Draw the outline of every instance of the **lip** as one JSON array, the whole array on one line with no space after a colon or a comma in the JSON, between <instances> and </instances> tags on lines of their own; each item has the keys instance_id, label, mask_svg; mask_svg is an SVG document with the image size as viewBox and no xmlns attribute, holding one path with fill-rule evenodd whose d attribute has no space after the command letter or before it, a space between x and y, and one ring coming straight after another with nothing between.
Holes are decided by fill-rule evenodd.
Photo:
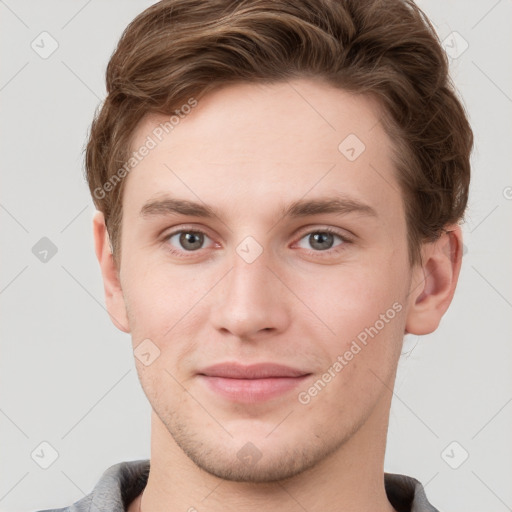
<instances>
[{"instance_id":1,"label":"lip","mask_svg":"<svg viewBox=\"0 0 512 512\"><path fill-rule=\"evenodd\" d=\"M273 363L261 363L249 365L244 365L233 362L224 362L208 367L199 371L198 374L213 377L219 377L237 379L262 379L274 377L300 377L309 373L298 369Z\"/></svg>"},{"instance_id":2,"label":"lip","mask_svg":"<svg viewBox=\"0 0 512 512\"><path fill-rule=\"evenodd\" d=\"M198 376L210 390L232 401L238 402L253 403L269 400L292 390L307 378L311 374L299 369L272 363L262 363L250 365L242 365L238 363L231 363L227 362L214 365L198 371Z\"/></svg>"}]
</instances>

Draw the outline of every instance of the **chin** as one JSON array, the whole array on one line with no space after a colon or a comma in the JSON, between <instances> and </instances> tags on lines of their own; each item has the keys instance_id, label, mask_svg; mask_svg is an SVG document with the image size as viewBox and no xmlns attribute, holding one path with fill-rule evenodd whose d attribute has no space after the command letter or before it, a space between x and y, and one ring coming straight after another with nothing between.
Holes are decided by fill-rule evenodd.
<instances>
[{"instance_id":1,"label":"chin","mask_svg":"<svg viewBox=\"0 0 512 512\"><path fill-rule=\"evenodd\" d=\"M265 451L260 452L255 446L248 443L239 450L234 450L232 454L227 453L226 449L219 455L218 449L209 453L197 450L190 446L182 447L188 457L202 470L218 478L229 481L251 483L273 483L285 480L295 476L314 466L323 456L315 456L307 450L295 450L291 451L273 450L272 454L265 454Z\"/></svg>"},{"instance_id":2,"label":"chin","mask_svg":"<svg viewBox=\"0 0 512 512\"><path fill-rule=\"evenodd\" d=\"M282 481L300 474L314 467L343 445L345 438L318 434L304 434L310 429L298 428L295 436L290 430L283 430L279 436L274 431L269 438L267 427L264 434L258 428L251 432L246 428L243 434L230 437L222 434L216 435L213 430L208 431L202 424L192 428L191 423L181 424L174 419L170 422L164 422L169 433L179 447L196 466L215 477L234 482L259 483L269 483Z\"/></svg>"}]
</instances>

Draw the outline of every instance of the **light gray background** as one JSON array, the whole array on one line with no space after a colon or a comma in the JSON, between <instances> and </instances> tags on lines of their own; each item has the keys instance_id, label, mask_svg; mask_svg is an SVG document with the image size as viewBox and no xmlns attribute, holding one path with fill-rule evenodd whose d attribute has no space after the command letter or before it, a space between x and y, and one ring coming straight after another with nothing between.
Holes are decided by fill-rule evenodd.
<instances>
[{"instance_id":1,"label":"light gray background","mask_svg":"<svg viewBox=\"0 0 512 512\"><path fill-rule=\"evenodd\" d=\"M0 215L2 234L0 276L1 331L0 471L0 510L24 511L69 505L89 492L107 467L121 461L149 457L150 409L137 379L129 336L116 330L105 312L99 268L93 252L91 221L94 209L82 173L82 150L94 110L105 95L104 69L124 26L153 1L0 0L1 38L0 100L1 104L1 176ZM405 340L391 415L386 470L412 475L425 484L430 501L442 510L502 512L512 509L512 465L511 308L511 243L512 177L510 173L512 129L511 0L451 1L420 1L443 40L458 31L470 47L451 62L452 75L467 107L476 136L470 206L464 230L467 250L454 303L435 334ZM60 456L48 469L42 469L30 456L43 440L51 444ZM44 60L30 46L42 31L48 31L60 47ZM58 253L45 264L35 257L31 248L44 236L57 245ZM448 466L459 464L466 450L470 456L457 470Z\"/></svg>"}]
</instances>

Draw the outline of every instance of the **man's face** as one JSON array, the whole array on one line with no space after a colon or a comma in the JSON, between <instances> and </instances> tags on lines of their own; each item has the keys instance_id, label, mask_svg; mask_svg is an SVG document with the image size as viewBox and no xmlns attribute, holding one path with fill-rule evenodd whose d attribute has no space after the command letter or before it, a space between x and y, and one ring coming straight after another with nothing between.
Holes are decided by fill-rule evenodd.
<instances>
[{"instance_id":1,"label":"man's face","mask_svg":"<svg viewBox=\"0 0 512 512\"><path fill-rule=\"evenodd\" d=\"M386 425L392 387L404 331L411 277L403 203L391 160L391 143L379 122L379 109L371 99L352 95L319 82L300 80L264 86L245 84L230 86L207 95L160 143L154 135L169 116L148 116L136 131L132 149L140 148L150 135L158 143L126 178L123 205L120 279L135 349L144 339L153 360L157 346L161 354L148 365L136 359L141 384L157 416L155 428L166 433L201 468L220 477L233 480L268 481L291 476L311 467L358 436L376 436ZM247 366L264 363L283 365L297 371L298 376L263 378L266 374L243 374ZM243 378L207 368L222 363L240 364Z\"/></svg>"}]
</instances>

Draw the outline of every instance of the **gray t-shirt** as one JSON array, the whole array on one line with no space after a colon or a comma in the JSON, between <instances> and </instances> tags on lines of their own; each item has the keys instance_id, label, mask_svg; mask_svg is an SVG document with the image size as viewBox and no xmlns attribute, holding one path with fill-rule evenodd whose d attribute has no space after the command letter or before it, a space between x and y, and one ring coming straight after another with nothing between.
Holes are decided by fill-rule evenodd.
<instances>
[{"instance_id":1,"label":"gray t-shirt","mask_svg":"<svg viewBox=\"0 0 512 512\"><path fill-rule=\"evenodd\" d=\"M38 512L125 512L129 504L144 490L149 474L150 460L139 460L119 463L108 468L97 483L92 492L70 506L65 508L46 510ZM423 486L415 479L404 475L385 473L385 487L388 499L397 512L440 512L427 501Z\"/></svg>"}]
</instances>

